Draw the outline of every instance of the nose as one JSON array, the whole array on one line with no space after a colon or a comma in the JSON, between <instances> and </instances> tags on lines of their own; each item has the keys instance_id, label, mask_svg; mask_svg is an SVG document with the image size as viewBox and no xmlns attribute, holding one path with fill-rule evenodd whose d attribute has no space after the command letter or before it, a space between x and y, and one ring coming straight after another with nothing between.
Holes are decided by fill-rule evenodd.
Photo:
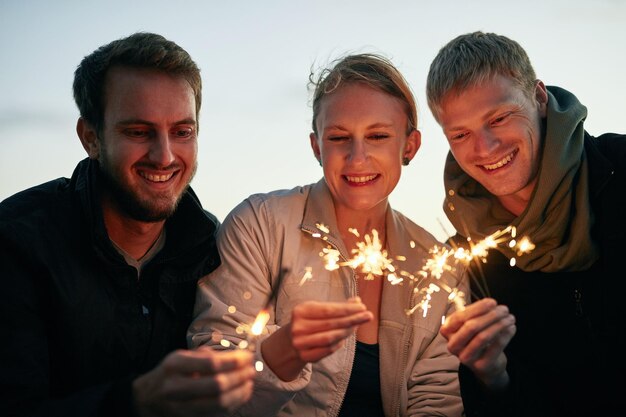
<instances>
[{"instance_id":1,"label":"nose","mask_svg":"<svg viewBox=\"0 0 626 417\"><path fill-rule=\"evenodd\" d=\"M487 157L499 146L500 142L499 138L489 129L483 129L477 133L474 142L474 151L478 156Z\"/></svg>"},{"instance_id":2,"label":"nose","mask_svg":"<svg viewBox=\"0 0 626 417\"><path fill-rule=\"evenodd\" d=\"M348 157L350 161L357 164L365 162L368 156L368 152L367 145L364 139L356 138L351 141L351 145L350 150Z\"/></svg>"},{"instance_id":3,"label":"nose","mask_svg":"<svg viewBox=\"0 0 626 417\"><path fill-rule=\"evenodd\" d=\"M151 143L149 154L150 161L159 167L164 168L170 166L174 162L175 158L174 154L172 151L172 145L169 138L168 132L157 132Z\"/></svg>"}]
</instances>

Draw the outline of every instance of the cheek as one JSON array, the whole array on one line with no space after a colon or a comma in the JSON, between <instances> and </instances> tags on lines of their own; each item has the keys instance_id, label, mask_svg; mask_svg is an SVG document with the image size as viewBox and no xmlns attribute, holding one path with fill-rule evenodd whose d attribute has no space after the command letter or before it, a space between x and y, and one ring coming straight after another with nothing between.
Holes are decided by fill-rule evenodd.
<instances>
[{"instance_id":1,"label":"cheek","mask_svg":"<svg viewBox=\"0 0 626 417\"><path fill-rule=\"evenodd\" d=\"M173 145L176 147L172 150L178 160L187 165L193 165L197 158L198 149L197 140L192 143L180 143Z\"/></svg>"},{"instance_id":2,"label":"cheek","mask_svg":"<svg viewBox=\"0 0 626 417\"><path fill-rule=\"evenodd\" d=\"M341 152L338 149L330 147L332 148L321 149L321 159L324 167L328 166L335 165L343 159Z\"/></svg>"},{"instance_id":3,"label":"cheek","mask_svg":"<svg viewBox=\"0 0 626 417\"><path fill-rule=\"evenodd\" d=\"M463 155L464 157L464 151L463 153L462 148L459 144L453 145L451 143L450 147L450 151L452 155L459 165L464 166Z\"/></svg>"}]
</instances>

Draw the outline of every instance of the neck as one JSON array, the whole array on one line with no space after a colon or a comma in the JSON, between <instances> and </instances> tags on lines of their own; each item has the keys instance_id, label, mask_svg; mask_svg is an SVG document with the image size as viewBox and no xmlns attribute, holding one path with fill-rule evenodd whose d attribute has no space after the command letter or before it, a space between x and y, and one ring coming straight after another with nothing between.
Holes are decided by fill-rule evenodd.
<instances>
[{"instance_id":1,"label":"neck","mask_svg":"<svg viewBox=\"0 0 626 417\"><path fill-rule=\"evenodd\" d=\"M118 209L103 200L103 215L105 224L109 238L118 246L135 259L138 260L142 258L158 238L163 229L165 221L151 222L143 222L135 220L121 213Z\"/></svg>"},{"instance_id":2,"label":"neck","mask_svg":"<svg viewBox=\"0 0 626 417\"><path fill-rule=\"evenodd\" d=\"M380 239L384 246L385 242L386 224L386 213L389 203L385 200L384 202L367 211L359 210L335 209L339 233L348 250L356 246L357 242L363 241L365 233L372 236L372 230L376 230ZM360 234L358 238L351 230L354 229Z\"/></svg>"},{"instance_id":3,"label":"neck","mask_svg":"<svg viewBox=\"0 0 626 417\"><path fill-rule=\"evenodd\" d=\"M517 217L522 214L528 205L531 199L536 183L536 179L524 189L516 193L510 195L498 196L497 197L502 206Z\"/></svg>"},{"instance_id":4,"label":"neck","mask_svg":"<svg viewBox=\"0 0 626 417\"><path fill-rule=\"evenodd\" d=\"M528 204L528 200L524 200L513 196L506 196L504 197L499 197L498 199L504 208L511 213L517 217L523 212Z\"/></svg>"}]
</instances>

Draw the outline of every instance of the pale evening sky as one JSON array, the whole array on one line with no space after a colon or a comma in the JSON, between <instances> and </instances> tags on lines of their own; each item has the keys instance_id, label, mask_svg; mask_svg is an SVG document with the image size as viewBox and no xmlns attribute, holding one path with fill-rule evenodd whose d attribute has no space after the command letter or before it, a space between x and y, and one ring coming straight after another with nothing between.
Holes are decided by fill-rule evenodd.
<instances>
[{"instance_id":1,"label":"pale evening sky","mask_svg":"<svg viewBox=\"0 0 626 417\"><path fill-rule=\"evenodd\" d=\"M572 91L589 110L586 128L592 135L611 131L626 134L624 69L626 65L626 0L573 0L508 2L487 0L461 1L432 0L374 1L370 0L322 1L279 0L226 2L193 0L169 1L110 0L105 2L78 0L67 1L1 0L0 5L0 150L0 200L30 186L61 176L70 176L76 163L86 156L74 131L78 113L71 95L73 72L80 60L99 46L137 31L157 32L185 47L201 68L204 83L199 144L199 170L192 184L206 208L221 219L248 194L316 182L323 174L309 147L311 108L307 83L309 69L351 52L377 52L390 58L409 81L418 101L422 147L391 196L391 204L442 240L446 236L438 221L452 231L441 208L443 196L442 169L448 145L426 105L425 84L429 64L441 46L459 34L477 30L501 33L518 41L526 49L539 77L548 85L558 85Z\"/></svg>"}]
</instances>

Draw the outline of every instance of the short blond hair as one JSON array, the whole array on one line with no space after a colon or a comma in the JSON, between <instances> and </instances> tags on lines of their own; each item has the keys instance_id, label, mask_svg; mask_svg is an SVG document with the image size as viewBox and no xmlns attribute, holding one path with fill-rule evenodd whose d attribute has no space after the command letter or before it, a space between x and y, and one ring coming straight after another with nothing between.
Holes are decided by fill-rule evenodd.
<instances>
[{"instance_id":1,"label":"short blond hair","mask_svg":"<svg viewBox=\"0 0 626 417\"><path fill-rule=\"evenodd\" d=\"M534 92L536 76L527 53L518 43L502 35L477 31L459 36L448 43L440 50L431 64L427 79L426 89L428 104L434 117L438 122L442 102L447 94L453 91L458 94L467 89L490 79L496 75L503 75L509 77L531 98Z\"/></svg>"}]
</instances>

